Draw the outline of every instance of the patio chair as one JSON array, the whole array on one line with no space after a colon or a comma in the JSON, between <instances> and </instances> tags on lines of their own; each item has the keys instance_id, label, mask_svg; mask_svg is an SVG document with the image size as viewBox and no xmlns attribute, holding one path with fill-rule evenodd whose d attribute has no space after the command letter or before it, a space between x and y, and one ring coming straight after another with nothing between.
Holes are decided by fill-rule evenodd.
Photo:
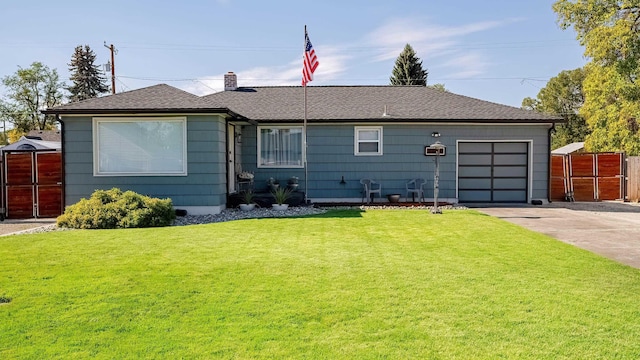
<instances>
[{"instance_id":1,"label":"patio chair","mask_svg":"<svg viewBox=\"0 0 640 360\"><path fill-rule=\"evenodd\" d=\"M363 186L363 192L362 190L363 199L362 197L363 203L366 197L366 202L369 203L373 201L373 198L377 193L380 198L381 196L381 184L374 181L370 179L361 179L360 182Z\"/></svg>"},{"instance_id":2,"label":"patio chair","mask_svg":"<svg viewBox=\"0 0 640 360\"><path fill-rule=\"evenodd\" d=\"M424 202L424 191L423 187L426 183L426 179L417 178L419 179L413 179L406 183L406 198L408 202L409 194L412 194L412 201L415 201L415 196L417 196L419 202Z\"/></svg>"}]
</instances>

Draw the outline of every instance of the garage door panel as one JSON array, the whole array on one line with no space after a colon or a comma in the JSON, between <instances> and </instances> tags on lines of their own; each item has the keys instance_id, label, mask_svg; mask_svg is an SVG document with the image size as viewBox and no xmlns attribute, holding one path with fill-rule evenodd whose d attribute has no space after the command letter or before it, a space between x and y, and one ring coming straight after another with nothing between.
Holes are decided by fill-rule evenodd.
<instances>
[{"instance_id":1,"label":"garage door panel","mask_svg":"<svg viewBox=\"0 0 640 360\"><path fill-rule=\"evenodd\" d=\"M528 151L528 144L526 143L494 143L494 152L497 153L522 153L526 154Z\"/></svg>"},{"instance_id":2,"label":"garage door panel","mask_svg":"<svg viewBox=\"0 0 640 360\"><path fill-rule=\"evenodd\" d=\"M481 142L473 142L469 143L458 143L458 153L491 153L492 149L491 143Z\"/></svg>"},{"instance_id":3,"label":"garage door panel","mask_svg":"<svg viewBox=\"0 0 640 360\"><path fill-rule=\"evenodd\" d=\"M491 202L491 190L459 190L459 199L466 199L463 201L472 202Z\"/></svg>"},{"instance_id":4,"label":"garage door panel","mask_svg":"<svg viewBox=\"0 0 640 360\"><path fill-rule=\"evenodd\" d=\"M491 164L491 155L489 154L467 154L459 156L459 165L476 165L483 164L481 165Z\"/></svg>"},{"instance_id":5,"label":"garage door panel","mask_svg":"<svg viewBox=\"0 0 640 360\"><path fill-rule=\"evenodd\" d=\"M493 183L495 188L506 189L526 189L527 185L527 183L526 179L522 178L523 179L505 178L495 178Z\"/></svg>"},{"instance_id":6,"label":"garage door panel","mask_svg":"<svg viewBox=\"0 0 640 360\"><path fill-rule=\"evenodd\" d=\"M494 191L493 198L495 202L526 202L527 197L526 190L510 190L506 191L502 190Z\"/></svg>"},{"instance_id":7,"label":"garage door panel","mask_svg":"<svg viewBox=\"0 0 640 360\"><path fill-rule=\"evenodd\" d=\"M464 178L460 178L459 181L459 187L465 189L486 189L490 190L491 188L491 179Z\"/></svg>"},{"instance_id":8,"label":"garage door panel","mask_svg":"<svg viewBox=\"0 0 640 360\"><path fill-rule=\"evenodd\" d=\"M522 177L526 178L528 174L527 173L527 166L497 166L493 168L493 173L495 177Z\"/></svg>"},{"instance_id":9,"label":"garage door panel","mask_svg":"<svg viewBox=\"0 0 640 360\"><path fill-rule=\"evenodd\" d=\"M461 166L459 169L459 177L491 177L491 166Z\"/></svg>"},{"instance_id":10,"label":"garage door panel","mask_svg":"<svg viewBox=\"0 0 640 360\"><path fill-rule=\"evenodd\" d=\"M496 165L521 165L527 163L527 154L495 154L493 162Z\"/></svg>"}]
</instances>

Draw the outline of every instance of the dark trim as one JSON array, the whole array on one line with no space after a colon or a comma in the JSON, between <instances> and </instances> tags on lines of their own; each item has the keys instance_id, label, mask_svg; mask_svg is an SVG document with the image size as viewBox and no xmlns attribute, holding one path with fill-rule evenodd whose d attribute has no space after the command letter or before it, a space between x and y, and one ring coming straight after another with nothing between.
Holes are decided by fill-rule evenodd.
<instances>
[{"instance_id":1,"label":"dark trim","mask_svg":"<svg viewBox=\"0 0 640 360\"><path fill-rule=\"evenodd\" d=\"M424 123L467 123L490 124L528 124L532 125L555 124L554 120L546 119L461 119L453 119L403 118L388 118L360 119L354 118L352 119L308 119L307 123L329 124L352 123L374 123L378 124L397 123L415 123L419 124ZM261 120L255 120L262 124L279 123L290 123L303 122L303 119L259 119Z\"/></svg>"},{"instance_id":2,"label":"dark trim","mask_svg":"<svg viewBox=\"0 0 640 360\"><path fill-rule=\"evenodd\" d=\"M228 143L229 139L229 124L230 122L228 118L225 122L225 179L225 185L226 191L225 204L225 208L229 200L230 195L229 182L229 174L230 176L229 168L230 156L229 152L230 144ZM235 167L235 158L234 160L234 169ZM234 157L235 155L235 148L234 150ZM235 147L235 144L231 145ZM235 133L234 136L235 139Z\"/></svg>"},{"instance_id":3,"label":"dark trim","mask_svg":"<svg viewBox=\"0 0 640 360\"><path fill-rule=\"evenodd\" d=\"M42 110L41 114L52 114L57 116L64 115L118 115L127 114L131 115L146 114L217 114L226 114L236 121L245 121L253 125L258 125L257 121L247 118L228 109L224 108L200 109L173 109L168 108L164 109L101 109L97 110L79 109L70 109L66 110L62 109Z\"/></svg>"},{"instance_id":4,"label":"dark trim","mask_svg":"<svg viewBox=\"0 0 640 360\"><path fill-rule=\"evenodd\" d=\"M64 123L59 115L55 113L56 119L60 124L61 128L60 130L61 138L61 174L62 178L61 195L61 200L62 204L61 213L64 214L66 206L66 197L65 193L66 185L65 160L65 128Z\"/></svg>"},{"instance_id":5,"label":"dark trim","mask_svg":"<svg viewBox=\"0 0 640 360\"><path fill-rule=\"evenodd\" d=\"M555 124L554 122L550 128L549 127L548 134L548 155L547 153L548 161L548 178L547 199L550 204L551 202L551 190L552 182L551 184L552 172L552 155L551 150L552 136L552 132L555 132Z\"/></svg>"},{"instance_id":6,"label":"dark trim","mask_svg":"<svg viewBox=\"0 0 640 360\"><path fill-rule=\"evenodd\" d=\"M48 110L42 110L41 113L47 115L90 115L97 114L101 115L108 114L140 114L179 113L195 113L199 114L216 113L223 113L235 118L247 120L246 118L226 108L151 108L147 109L133 108L103 109L71 109L55 108Z\"/></svg>"}]
</instances>

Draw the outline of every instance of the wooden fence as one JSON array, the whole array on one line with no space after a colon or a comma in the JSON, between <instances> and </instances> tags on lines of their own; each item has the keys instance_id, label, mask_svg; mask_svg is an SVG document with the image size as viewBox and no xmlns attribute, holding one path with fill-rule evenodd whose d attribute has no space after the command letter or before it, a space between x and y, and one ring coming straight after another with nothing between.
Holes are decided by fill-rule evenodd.
<instances>
[{"instance_id":1,"label":"wooden fence","mask_svg":"<svg viewBox=\"0 0 640 360\"><path fill-rule=\"evenodd\" d=\"M566 155L552 155L551 172L551 200L565 200L568 196L578 201L625 200L625 157L623 153L581 153Z\"/></svg>"},{"instance_id":2,"label":"wooden fence","mask_svg":"<svg viewBox=\"0 0 640 360\"><path fill-rule=\"evenodd\" d=\"M636 202L640 201L640 157L636 156L637 157L627 157L627 200L630 201Z\"/></svg>"}]
</instances>

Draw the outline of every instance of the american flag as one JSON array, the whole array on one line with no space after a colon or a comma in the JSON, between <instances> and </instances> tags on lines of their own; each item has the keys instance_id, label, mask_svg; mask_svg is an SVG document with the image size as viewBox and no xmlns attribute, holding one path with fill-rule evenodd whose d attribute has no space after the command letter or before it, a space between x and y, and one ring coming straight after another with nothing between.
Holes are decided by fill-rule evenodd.
<instances>
[{"instance_id":1,"label":"american flag","mask_svg":"<svg viewBox=\"0 0 640 360\"><path fill-rule=\"evenodd\" d=\"M306 86L308 82L313 81L313 74L318 66L319 64L315 52L311 43L308 35L305 30L305 48L303 64L302 77L302 86Z\"/></svg>"}]
</instances>

